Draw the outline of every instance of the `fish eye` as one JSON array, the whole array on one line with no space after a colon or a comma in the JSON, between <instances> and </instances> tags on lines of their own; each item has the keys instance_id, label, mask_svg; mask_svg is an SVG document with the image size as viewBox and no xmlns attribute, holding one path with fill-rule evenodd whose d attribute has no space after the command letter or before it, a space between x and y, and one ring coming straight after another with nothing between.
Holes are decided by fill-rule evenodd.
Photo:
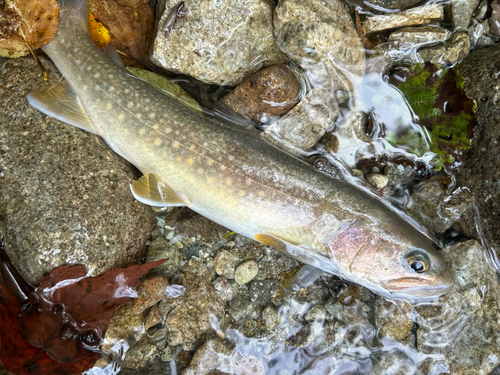
<instances>
[{"instance_id":1,"label":"fish eye","mask_svg":"<svg viewBox=\"0 0 500 375\"><path fill-rule=\"evenodd\" d=\"M418 251L413 251L409 254L407 255L406 260L408 264L412 270L418 273L423 273L427 271L429 267L430 262L426 254L421 251L416 250Z\"/></svg>"}]
</instances>

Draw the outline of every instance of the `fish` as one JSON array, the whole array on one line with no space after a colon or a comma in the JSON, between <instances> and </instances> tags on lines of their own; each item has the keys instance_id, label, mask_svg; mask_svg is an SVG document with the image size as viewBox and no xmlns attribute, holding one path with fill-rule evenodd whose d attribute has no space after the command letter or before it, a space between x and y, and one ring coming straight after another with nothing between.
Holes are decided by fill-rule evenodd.
<instances>
[{"instance_id":1,"label":"fish","mask_svg":"<svg viewBox=\"0 0 500 375\"><path fill-rule=\"evenodd\" d=\"M220 118L192 111L128 72L121 63L117 51L109 47L104 54L87 35L87 2L80 0L58 0L60 8L60 24L55 38L42 48L55 64L64 77L56 86L29 93L27 99L31 105L46 114L103 138L109 147L140 170L144 176L131 184L131 193L141 202L159 210L175 206L185 206L233 231L281 251L306 264L368 288L376 293L392 298L418 300L435 298L447 292L453 284L452 273L433 242L387 203L344 181L321 173L305 162L280 150L260 137L258 131Z\"/></svg>"}]
</instances>

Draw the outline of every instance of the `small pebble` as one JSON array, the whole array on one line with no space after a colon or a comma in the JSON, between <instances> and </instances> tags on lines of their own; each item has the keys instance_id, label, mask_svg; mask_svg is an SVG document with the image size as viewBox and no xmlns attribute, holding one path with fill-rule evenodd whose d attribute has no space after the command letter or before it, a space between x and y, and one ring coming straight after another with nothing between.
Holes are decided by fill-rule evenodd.
<instances>
[{"instance_id":1,"label":"small pebble","mask_svg":"<svg viewBox=\"0 0 500 375\"><path fill-rule=\"evenodd\" d=\"M382 189L387 185L388 181L388 177L384 175L373 173L375 174L370 174L366 177L368 182L373 186L378 189Z\"/></svg>"},{"instance_id":2,"label":"small pebble","mask_svg":"<svg viewBox=\"0 0 500 375\"><path fill-rule=\"evenodd\" d=\"M240 285L246 284L254 278L257 274L259 270L258 264L254 260L250 260L242 263L235 269L234 277L236 282Z\"/></svg>"},{"instance_id":3,"label":"small pebble","mask_svg":"<svg viewBox=\"0 0 500 375\"><path fill-rule=\"evenodd\" d=\"M267 305L262 314L262 318L264 322L266 328L270 331L274 331L279 326L280 322L280 318L278 313L276 309L270 305Z\"/></svg>"},{"instance_id":4,"label":"small pebble","mask_svg":"<svg viewBox=\"0 0 500 375\"><path fill-rule=\"evenodd\" d=\"M168 280L160 276L156 276L145 280L138 289L138 296L134 303L132 310L134 314L140 314L148 308L154 305L164 298L166 289L169 285Z\"/></svg>"},{"instance_id":5,"label":"small pebble","mask_svg":"<svg viewBox=\"0 0 500 375\"><path fill-rule=\"evenodd\" d=\"M228 279L235 279L235 268L238 263L237 257L231 252L227 250L219 250L214 260L214 268L217 274L225 277Z\"/></svg>"}]
</instances>

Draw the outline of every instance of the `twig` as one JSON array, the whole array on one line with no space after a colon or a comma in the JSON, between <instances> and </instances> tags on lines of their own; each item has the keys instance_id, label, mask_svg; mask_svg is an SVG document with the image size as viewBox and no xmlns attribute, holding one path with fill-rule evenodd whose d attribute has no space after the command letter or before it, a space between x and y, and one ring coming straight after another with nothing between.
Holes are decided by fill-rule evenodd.
<instances>
[{"instance_id":1,"label":"twig","mask_svg":"<svg viewBox=\"0 0 500 375\"><path fill-rule=\"evenodd\" d=\"M27 41L21 27L19 27L18 32L20 36L22 36L32 55L42 71L44 81L46 81L48 80L46 71L40 60L38 59L30 45Z\"/></svg>"},{"instance_id":2,"label":"twig","mask_svg":"<svg viewBox=\"0 0 500 375\"><path fill-rule=\"evenodd\" d=\"M359 36L364 46L369 49L374 49L376 46L371 42L367 39L362 29L360 18L357 9L355 11L355 18L356 28Z\"/></svg>"}]
</instances>

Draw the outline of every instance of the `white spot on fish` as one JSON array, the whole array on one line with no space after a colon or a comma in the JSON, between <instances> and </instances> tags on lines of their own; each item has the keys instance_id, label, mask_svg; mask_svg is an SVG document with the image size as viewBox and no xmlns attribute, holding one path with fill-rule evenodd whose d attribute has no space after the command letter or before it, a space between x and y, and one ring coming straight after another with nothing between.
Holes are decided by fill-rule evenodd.
<instances>
[{"instance_id":1,"label":"white spot on fish","mask_svg":"<svg viewBox=\"0 0 500 375\"><path fill-rule=\"evenodd\" d=\"M167 128L164 130L166 134L169 134L172 130L169 128Z\"/></svg>"},{"instance_id":2,"label":"white spot on fish","mask_svg":"<svg viewBox=\"0 0 500 375\"><path fill-rule=\"evenodd\" d=\"M90 72L93 68L91 65L89 65L86 67L86 71Z\"/></svg>"},{"instance_id":3,"label":"white spot on fish","mask_svg":"<svg viewBox=\"0 0 500 375\"><path fill-rule=\"evenodd\" d=\"M144 135L145 133L145 128L141 128L139 131L140 136L141 135Z\"/></svg>"},{"instance_id":4,"label":"white spot on fish","mask_svg":"<svg viewBox=\"0 0 500 375\"><path fill-rule=\"evenodd\" d=\"M161 140L159 139L157 139L154 141L154 145L158 146L161 145Z\"/></svg>"},{"instance_id":5,"label":"white spot on fish","mask_svg":"<svg viewBox=\"0 0 500 375\"><path fill-rule=\"evenodd\" d=\"M112 108L112 104L111 103L107 103L106 106L108 109Z\"/></svg>"},{"instance_id":6,"label":"white spot on fish","mask_svg":"<svg viewBox=\"0 0 500 375\"><path fill-rule=\"evenodd\" d=\"M179 148L180 146L179 142L175 141L174 141L172 145L174 148Z\"/></svg>"},{"instance_id":7,"label":"white spot on fish","mask_svg":"<svg viewBox=\"0 0 500 375\"><path fill-rule=\"evenodd\" d=\"M156 130L158 130L159 127L156 123L154 126L153 124L153 129Z\"/></svg>"},{"instance_id":8,"label":"white spot on fish","mask_svg":"<svg viewBox=\"0 0 500 375\"><path fill-rule=\"evenodd\" d=\"M123 120L125 116L124 115L123 113L120 113L118 117L119 120Z\"/></svg>"},{"instance_id":9,"label":"white spot on fish","mask_svg":"<svg viewBox=\"0 0 500 375\"><path fill-rule=\"evenodd\" d=\"M110 92L112 92L116 89L112 86L110 86L109 89Z\"/></svg>"},{"instance_id":10,"label":"white spot on fish","mask_svg":"<svg viewBox=\"0 0 500 375\"><path fill-rule=\"evenodd\" d=\"M143 116L142 115L138 113L134 116L138 119L139 119Z\"/></svg>"},{"instance_id":11,"label":"white spot on fish","mask_svg":"<svg viewBox=\"0 0 500 375\"><path fill-rule=\"evenodd\" d=\"M132 108L134 105L135 104L131 101L127 103L127 107L129 108Z\"/></svg>"},{"instance_id":12,"label":"white spot on fish","mask_svg":"<svg viewBox=\"0 0 500 375\"><path fill-rule=\"evenodd\" d=\"M100 73L98 72L94 74L94 78L98 79L99 77L100 79Z\"/></svg>"},{"instance_id":13,"label":"white spot on fish","mask_svg":"<svg viewBox=\"0 0 500 375\"><path fill-rule=\"evenodd\" d=\"M189 158L187 162L188 162L189 165L192 165L194 163L194 159L193 158Z\"/></svg>"},{"instance_id":14,"label":"white spot on fish","mask_svg":"<svg viewBox=\"0 0 500 375\"><path fill-rule=\"evenodd\" d=\"M150 119L154 119L156 115L154 112L152 112L148 115Z\"/></svg>"},{"instance_id":15,"label":"white spot on fish","mask_svg":"<svg viewBox=\"0 0 500 375\"><path fill-rule=\"evenodd\" d=\"M130 88L129 90L128 88L124 90L124 93L128 94L129 92L130 94Z\"/></svg>"},{"instance_id":16,"label":"white spot on fish","mask_svg":"<svg viewBox=\"0 0 500 375\"><path fill-rule=\"evenodd\" d=\"M83 85L82 88L82 89L84 92L88 90L88 86L87 85Z\"/></svg>"}]
</instances>

